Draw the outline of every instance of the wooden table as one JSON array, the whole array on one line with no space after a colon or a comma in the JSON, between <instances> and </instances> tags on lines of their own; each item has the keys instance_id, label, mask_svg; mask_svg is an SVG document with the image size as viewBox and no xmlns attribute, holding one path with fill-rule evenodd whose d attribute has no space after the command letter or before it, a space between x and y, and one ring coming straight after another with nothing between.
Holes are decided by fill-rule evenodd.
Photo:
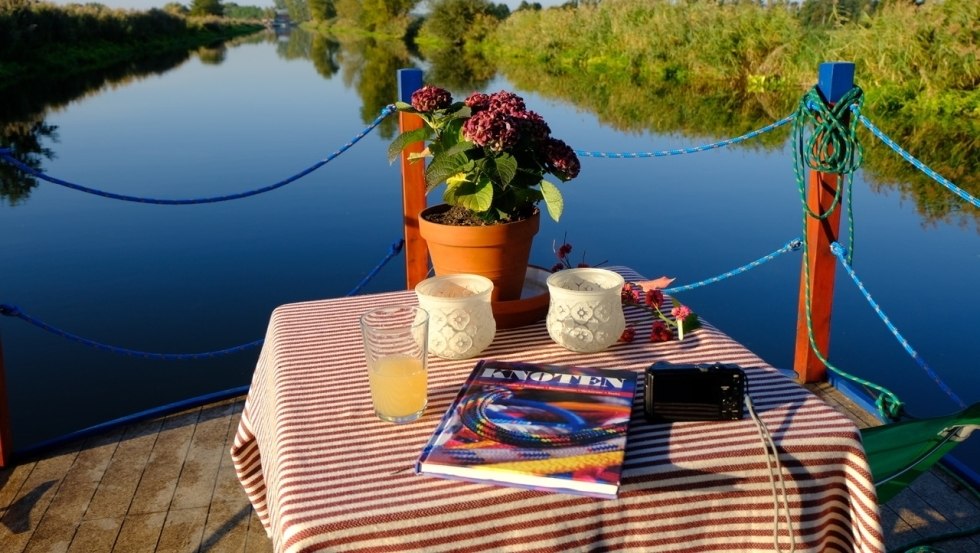
<instances>
[{"instance_id":1,"label":"wooden table","mask_svg":"<svg viewBox=\"0 0 980 553\"><path fill-rule=\"evenodd\" d=\"M445 480L413 474L414 461L476 360L429 359L429 407L420 421L400 426L378 420L372 408L358 322L359 314L376 306L417 303L414 292L406 291L283 305L273 312L232 451L239 478L278 551L566 551L570 550L703 551L773 551L774 504L769 471L755 424L747 416L743 421L649 424L642 418L642 385L635 402L619 499L606 500ZM777 443L786 481L796 551L884 551L874 488L859 435L852 422L709 324L687 335L683 342L649 343L650 316L640 309L627 308L627 322L637 325L637 339L594 354L571 353L552 342L543 323L499 332L481 358L642 370L654 361L738 363L747 373L752 401ZM785 524L780 532L781 551L791 550ZM627 268L614 268L631 280L641 278Z\"/></svg>"}]
</instances>

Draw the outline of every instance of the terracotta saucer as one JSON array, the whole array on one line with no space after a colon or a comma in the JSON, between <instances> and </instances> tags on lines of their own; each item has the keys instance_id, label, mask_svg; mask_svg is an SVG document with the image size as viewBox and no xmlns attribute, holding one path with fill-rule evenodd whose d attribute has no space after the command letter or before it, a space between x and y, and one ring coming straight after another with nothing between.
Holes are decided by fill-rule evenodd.
<instances>
[{"instance_id":1,"label":"terracotta saucer","mask_svg":"<svg viewBox=\"0 0 980 553\"><path fill-rule=\"evenodd\" d=\"M492 309L497 328L501 329L514 328L531 324L544 319L548 311L550 298L546 281L551 272L539 266L530 265L527 270L521 298L516 300L492 302Z\"/></svg>"}]
</instances>

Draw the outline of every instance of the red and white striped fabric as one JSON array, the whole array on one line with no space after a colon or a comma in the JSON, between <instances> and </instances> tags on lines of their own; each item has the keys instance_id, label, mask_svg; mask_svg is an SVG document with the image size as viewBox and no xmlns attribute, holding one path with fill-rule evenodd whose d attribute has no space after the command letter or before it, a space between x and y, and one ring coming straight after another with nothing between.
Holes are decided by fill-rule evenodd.
<instances>
[{"instance_id":1,"label":"red and white striped fabric","mask_svg":"<svg viewBox=\"0 0 980 553\"><path fill-rule=\"evenodd\" d=\"M413 463L476 361L429 358L429 405L422 419L404 426L381 421L373 413L358 321L361 313L377 306L416 303L414 292L407 291L284 305L273 313L232 451L238 476L279 552L340 551L519 551L620 550L684 552L777 550L773 535L776 517L770 473L754 421L649 424L642 418L641 392L635 402L619 499L606 500L461 482L414 475ZM637 340L594 354L571 353L551 341L543 323L499 332L482 358L641 370L656 361L737 363L747 371L751 399L779 448L791 514L792 534L780 513L779 550L803 552L845 551L884 552L874 487L858 431L852 422L803 388L790 381L734 340L708 325L687 335L683 342L651 343L644 338L651 318L639 309L626 309L627 319L638 326ZM640 278L626 268L616 268L630 279Z\"/></svg>"}]
</instances>

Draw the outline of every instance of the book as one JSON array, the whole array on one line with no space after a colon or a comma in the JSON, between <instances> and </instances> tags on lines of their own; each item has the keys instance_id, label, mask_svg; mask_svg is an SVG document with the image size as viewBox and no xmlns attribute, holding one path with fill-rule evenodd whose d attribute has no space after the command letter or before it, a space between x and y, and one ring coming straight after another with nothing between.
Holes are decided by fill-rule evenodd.
<instances>
[{"instance_id":1,"label":"book","mask_svg":"<svg viewBox=\"0 0 980 553\"><path fill-rule=\"evenodd\" d=\"M626 370L592 368L486 360L477 363L420 455L415 468L417 473L438 477L611 499L617 496L636 384L636 373Z\"/></svg>"}]
</instances>

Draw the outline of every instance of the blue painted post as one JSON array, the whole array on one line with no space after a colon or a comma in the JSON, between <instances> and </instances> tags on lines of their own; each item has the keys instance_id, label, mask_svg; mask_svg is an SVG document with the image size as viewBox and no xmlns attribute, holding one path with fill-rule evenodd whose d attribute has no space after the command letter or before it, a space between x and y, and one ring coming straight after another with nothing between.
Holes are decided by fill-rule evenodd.
<instances>
[{"instance_id":1,"label":"blue painted post","mask_svg":"<svg viewBox=\"0 0 980 553\"><path fill-rule=\"evenodd\" d=\"M811 348L806 319L806 279L809 278L811 323L817 348L826 359L829 353L830 327L836 264L836 259L830 250L830 244L838 240L841 209L837 209L824 220L808 217L805 230L808 246L808 260L810 274L801 271L797 333L794 361L794 368L802 382L818 382L826 380L826 368ZM818 89L827 103L833 105L854 86L854 64L849 62L830 62L821 64L819 70ZM811 170L809 174L810 184L807 193L808 207L815 213L825 213L831 205L838 188L844 185L844 176Z\"/></svg>"},{"instance_id":2,"label":"blue painted post","mask_svg":"<svg viewBox=\"0 0 980 553\"><path fill-rule=\"evenodd\" d=\"M425 190L425 163L421 160L410 162L409 155L413 153L420 153L425 146L421 141L408 147L402 152L400 164L402 174L403 196L403 208L406 266L406 284L408 289L413 289L416 284L425 278L428 273L428 252L426 243L419 233L418 215L426 207ZM423 72L419 69L410 68L397 70L398 96L400 101L410 103L412 94L423 86ZM399 112L400 133L420 128L425 124L417 115Z\"/></svg>"}]
</instances>

